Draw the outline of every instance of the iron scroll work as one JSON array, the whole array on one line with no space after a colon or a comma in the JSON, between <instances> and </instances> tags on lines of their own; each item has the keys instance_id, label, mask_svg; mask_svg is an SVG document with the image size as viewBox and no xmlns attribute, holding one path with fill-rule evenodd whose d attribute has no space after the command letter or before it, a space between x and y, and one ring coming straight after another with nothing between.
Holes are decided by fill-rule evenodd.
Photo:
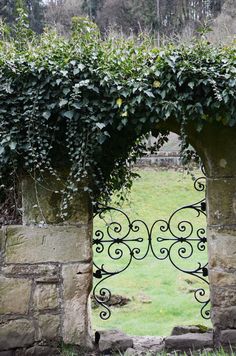
<instances>
[{"instance_id":1,"label":"iron scroll work","mask_svg":"<svg viewBox=\"0 0 236 356\"><path fill-rule=\"evenodd\" d=\"M106 228L96 230L94 234L93 244L95 251L98 255L106 254L106 263L109 259L113 262L122 260L123 264L117 269L112 268L102 263L94 262L94 278L98 281L94 284L93 293L93 298L103 309L100 313L101 319L106 320L111 316L111 311L109 307L109 303L112 295L110 290L104 286L104 282L113 277L127 270L134 260L142 261L150 254L159 261L169 260L174 267L182 273L196 277L204 285L199 288L193 290L194 298L200 305L200 314L205 319L209 319L210 315L209 304L210 300L207 292L209 288L207 263L203 263L194 261L194 268L189 269L183 266L181 262L191 259L195 251L202 252L206 250L206 231L205 227L195 228L191 221L187 219L182 219L178 221L177 215L191 211L198 218L203 215L206 216L206 202L204 198L192 204L181 207L172 213L168 220L157 219L150 228L143 220L138 219L131 221L128 215L123 211L119 209L98 204L95 216L103 220L107 213L117 213L120 217L119 221L112 221L106 224ZM205 176L195 179L194 188L200 192L205 192Z\"/></svg>"}]
</instances>

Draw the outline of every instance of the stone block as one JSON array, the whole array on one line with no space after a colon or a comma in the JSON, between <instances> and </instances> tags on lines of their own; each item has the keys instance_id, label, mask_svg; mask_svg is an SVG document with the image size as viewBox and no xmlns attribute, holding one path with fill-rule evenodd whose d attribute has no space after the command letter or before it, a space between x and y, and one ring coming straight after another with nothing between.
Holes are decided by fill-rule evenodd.
<instances>
[{"instance_id":1,"label":"stone block","mask_svg":"<svg viewBox=\"0 0 236 356\"><path fill-rule=\"evenodd\" d=\"M39 311L47 309L54 309L58 307L59 303L57 286L54 284L41 284L41 283L36 285L34 293L34 309Z\"/></svg>"},{"instance_id":2,"label":"stone block","mask_svg":"<svg viewBox=\"0 0 236 356\"><path fill-rule=\"evenodd\" d=\"M63 307L64 311L63 330L63 341L67 344L72 344L92 348L90 318L89 297L92 286L92 264L87 263L85 264L75 264L63 265L62 269L63 285L63 299L64 303Z\"/></svg>"},{"instance_id":3,"label":"stone block","mask_svg":"<svg viewBox=\"0 0 236 356\"><path fill-rule=\"evenodd\" d=\"M62 189L64 189L64 183L67 178L66 171L61 174L62 181L59 181L51 176L45 176L44 181L39 184L29 176L25 176L22 180L22 198L23 220L23 224L26 225L42 223L53 224L63 223L60 213L62 198L62 194L58 193ZM70 223L78 223L87 225L91 221L92 213L91 205L88 193L84 192L84 187L86 183L77 186L78 192L73 194L73 199L69 202L66 221Z\"/></svg>"},{"instance_id":4,"label":"stone block","mask_svg":"<svg viewBox=\"0 0 236 356\"><path fill-rule=\"evenodd\" d=\"M47 284L59 284L61 281L61 277L59 276L55 276L53 277L39 277L35 279L36 283Z\"/></svg>"},{"instance_id":5,"label":"stone block","mask_svg":"<svg viewBox=\"0 0 236 356\"><path fill-rule=\"evenodd\" d=\"M6 278L0 275L0 314L26 314L28 313L31 291L31 287L32 283L30 280L24 279L10 278Z\"/></svg>"},{"instance_id":6,"label":"stone block","mask_svg":"<svg viewBox=\"0 0 236 356\"><path fill-rule=\"evenodd\" d=\"M236 306L228 307L229 308L224 308L214 307L213 305L211 312L211 317L213 325L215 328L224 329L236 329Z\"/></svg>"},{"instance_id":7,"label":"stone block","mask_svg":"<svg viewBox=\"0 0 236 356\"><path fill-rule=\"evenodd\" d=\"M91 260L92 256L91 239L90 232L86 226L77 227L75 226L54 226L42 227L42 228L34 226L26 227L28 226L7 226L6 264L17 263L29 263L27 264L36 263L51 262L86 261Z\"/></svg>"},{"instance_id":8,"label":"stone block","mask_svg":"<svg viewBox=\"0 0 236 356\"><path fill-rule=\"evenodd\" d=\"M0 228L0 254L4 251L5 239L5 234L6 230L5 226L4 226Z\"/></svg>"},{"instance_id":9,"label":"stone block","mask_svg":"<svg viewBox=\"0 0 236 356\"><path fill-rule=\"evenodd\" d=\"M10 264L8 265L4 265L2 268L2 273L5 275L11 276L28 277L34 277L49 278L47 279L54 278L58 276L59 276L59 265L57 264L35 264L31 265L25 264Z\"/></svg>"},{"instance_id":10,"label":"stone block","mask_svg":"<svg viewBox=\"0 0 236 356\"><path fill-rule=\"evenodd\" d=\"M194 130L192 124L189 130L189 138L191 143L199 153L204 163L205 168L208 176L213 177L232 177L235 173L236 169L235 154L235 143L236 131L235 127L227 127L216 123L212 124L205 124L202 131L198 133Z\"/></svg>"},{"instance_id":11,"label":"stone block","mask_svg":"<svg viewBox=\"0 0 236 356\"><path fill-rule=\"evenodd\" d=\"M52 340L58 341L60 338L60 317L59 315L47 314L43 314L38 316L38 321L39 331L37 337L38 340L44 340L44 339L48 340Z\"/></svg>"},{"instance_id":12,"label":"stone block","mask_svg":"<svg viewBox=\"0 0 236 356\"><path fill-rule=\"evenodd\" d=\"M60 352L55 348L48 347L46 346L42 346L36 345L26 350L25 355L26 356L60 356ZM0 355L1 356L1 353Z\"/></svg>"},{"instance_id":13,"label":"stone block","mask_svg":"<svg viewBox=\"0 0 236 356\"><path fill-rule=\"evenodd\" d=\"M220 343L224 345L232 346L236 345L236 329L227 329L229 330L224 330L220 332Z\"/></svg>"},{"instance_id":14,"label":"stone block","mask_svg":"<svg viewBox=\"0 0 236 356\"><path fill-rule=\"evenodd\" d=\"M212 268L220 268L226 271L232 269L236 269L236 231L232 230L224 230L224 231L220 228L208 228L207 234L208 238L208 245L209 265L209 269L210 273ZM211 273L210 277L211 278Z\"/></svg>"},{"instance_id":15,"label":"stone block","mask_svg":"<svg viewBox=\"0 0 236 356\"><path fill-rule=\"evenodd\" d=\"M231 225L235 224L236 214L236 178L222 178L220 179L208 179L207 182L207 216L209 225Z\"/></svg>"},{"instance_id":16,"label":"stone block","mask_svg":"<svg viewBox=\"0 0 236 356\"><path fill-rule=\"evenodd\" d=\"M133 342L132 337L129 336L125 334L119 330L106 330L102 331L97 331L95 334L95 343L98 344L99 350L101 352L107 352L114 351L121 352L125 351L129 348L133 348Z\"/></svg>"},{"instance_id":17,"label":"stone block","mask_svg":"<svg viewBox=\"0 0 236 356\"><path fill-rule=\"evenodd\" d=\"M15 356L14 353L15 352L10 350L8 351L0 351L0 356Z\"/></svg>"},{"instance_id":18,"label":"stone block","mask_svg":"<svg viewBox=\"0 0 236 356\"><path fill-rule=\"evenodd\" d=\"M142 355L159 355L164 348L164 339L163 337L151 336L132 336L133 343L133 347L129 350L133 350L137 353L138 351ZM128 356L128 348L125 354L125 356L127 352L127 356Z\"/></svg>"},{"instance_id":19,"label":"stone block","mask_svg":"<svg viewBox=\"0 0 236 356\"><path fill-rule=\"evenodd\" d=\"M221 287L215 286L217 287L211 286L211 305L214 307L220 307L224 308L231 307L236 305L236 286L232 287L231 286Z\"/></svg>"},{"instance_id":20,"label":"stone block","mask_svg":"<svg viewBox=\"0 0 236 356\"><path fill-rule=\"evenodd\" d=\"M220 269L213 269L213 268L209 271L209 275L210 281L212 286L218 287L229 286L236 286L236 273L234 272L227 272Z\"/></svg>"},{"instance_id":21,"label":"stone block","mask_svg":"<svg viewBox=\"0 0 236 356\"><path fill-rule=\"evenodd\" d=\"M185 326L175 326L172 331L171 336L176 335L181 335L191 333L204 333L209 330L208 329L208 328L204 326L194 325L187 325Z\"/></svg>"},{"instance_id":22,"label":"stone block","mask_svg":"<svg viewBox=\"0 0 236 356\"><path fill-rule=\"evenodd\" d=\"M17 319L19 320L14 320L7 322L9 323L1 324L0 327L0 350L5 350L28 346L34 344L35 332L32 320L22 319Z\"/></svg>"},{"instance_id":23,"label":"stone block","mask_svg":"<svg viewBox=\"0 0 236 356\"><path fill-rule=\"evenodd\" d=\"M180 335L176 335L168 337L165 340L165 348L168 350L187 350L192 349L197 350L206 348L211 347L213 347L213 337L212 333L208 332L210 333L192 333Z\"/></svg>"}]
</instances>

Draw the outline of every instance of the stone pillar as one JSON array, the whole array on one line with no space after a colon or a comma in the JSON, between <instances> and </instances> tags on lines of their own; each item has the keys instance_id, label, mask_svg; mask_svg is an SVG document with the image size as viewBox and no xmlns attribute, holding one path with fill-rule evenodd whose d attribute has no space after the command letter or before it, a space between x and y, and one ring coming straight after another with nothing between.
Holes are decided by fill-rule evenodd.
<instances>
[{"instance_id":1,"label":"stone pillar","mask_svg":"<svg viewBox=\"0 0 236 356\"><path fill-rule=\"evenodd\" d=\"M211 312L211 316L214 328L214 332L215 346L226 345L236 346L236 129L212 125L207 128L199 135L197 144L200 149L206 170L207 180L207 229L209 264L209 274L211 301L212 308Z\"/></svg>"},{"instance_id":2,"label":"stone pillar","mask_svg":"<svg viewBox=\"0 0 236 356\"><path fill-rule=\"evenodd\" d=\"M62 222L58 213L60 200L58 194L54 192L56 187L60 188L57 181L52 182L46 179L45 184L36 184L30 177L25 177L22 182L23 204L23 226L7 226L2 228L0 238L0 350L16 349L17 348L24 349L34 346L48 344L57 346L63 343L77 345L87 348L92 348L89 297L92 286L92 250L91 246L92 232L92 211L88 195L80 189L75 197L66 222Z\"/></svg>"},{"instance_id":3,"label":"stone pillar","mask_svg":"<svg viewBox=\"0 0 236 356\"><path fill-rule=\"evenodd\" d=\"M207 229L209 272L210 291L211 303L211 317L214 329L214 344L217 348L221 345L225 346L236 346L236 127L226 127L218 123L205 123L201 132L198 132L194 120L185 128L189 141L200 156L205 169L207 182ZM157 129L165 129L180 134L181 128L179 124L173 119L169 119L165 123L158 126Z\"/></svg>"}]
</instances>

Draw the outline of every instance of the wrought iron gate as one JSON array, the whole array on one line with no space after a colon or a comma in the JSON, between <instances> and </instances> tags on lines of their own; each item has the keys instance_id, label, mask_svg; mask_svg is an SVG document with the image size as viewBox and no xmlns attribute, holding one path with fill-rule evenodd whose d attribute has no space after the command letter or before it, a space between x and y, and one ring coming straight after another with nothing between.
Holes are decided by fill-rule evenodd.
<instances>
[{"instance_id":1,"label":"wrought iron gate","mask_svg":"<svg viewBox=\"0 0 236 356\"><path fill-rule=\"evenodd\" d=\"M193 258L195 250L202 252L206 250L206 231L205 227L195 228L192 222L186 219L178 221L177 217L180 212L183 213L190 209L195 213L197 218L202 215L206 216L206 202L204 198L192 204L183 206L173 212L168 220L158 219L150 227L142 220L138 219L131 221L128 215L123 211L119 209L98 204L95 216L104 220L104 216L108 213L116 212L122 218L118 221L112 221L106 224L105 229L99 229L94 232L93 245L96 253L100 254L104 254L113 261L124 259L124 266L117 270L111 269L103 263L99 264L94 260L94 278L99 281L95 281L93 291L93 298L103 309L100 313L101 319L106 320L110 317L111 311L108 305L112 295L110 290L104 284L105 281L127 270L134 260L142 261L150 254L156 259L160 261L167 260L178 270L188 275L194 276L205 283L205 287L198 288L193 291L195 299L200 305L200 311L201 315L205 320L210 318L208 290L208 272L207 263L203 264L197 260L194 269L182 268L180 261ZM194 187L198 192L205 192L205 175L195 180Z\"/></svg>"}]
</instances>

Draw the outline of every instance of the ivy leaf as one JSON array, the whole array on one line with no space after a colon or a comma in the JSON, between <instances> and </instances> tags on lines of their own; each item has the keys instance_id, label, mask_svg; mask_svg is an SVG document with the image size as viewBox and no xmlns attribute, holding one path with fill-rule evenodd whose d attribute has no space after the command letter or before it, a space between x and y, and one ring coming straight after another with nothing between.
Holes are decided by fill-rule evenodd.
<instances>
[{"instance_id":1,"label":"ivy leaf","mask_svg":"<svg viewBox=\"0 0 236 356\"><path fill-rule=\"evenodd\" d=\"M155 98L154 94L150 91L149 90L145 90L144 93L149 97Z\"/></svg>"},{"instance_id":2,"label":"ivy leaf","mask_svg":"<svg viewBox=\"0 0 236 356\"><path fill-rule=\"evenodd\" d=\"M11 150L15 150L15 149L17 145L17 143L13 141L11 142L10 142L9 146Z\"/></svg>"},{"instance_id":3,"label":"ivy leaf","mask_svg":"<svg viewBox=\"0 0 236 356\"><path fill-rule=\"evenodd\" d=\"M65 95L69 94L70 90L69 88L64 88L63 91L64 95Z\"/></svg>"},{"instance_id":4,"label":"ivy leaf","mask_svg":"<svg viewBox=\"0 0 236 356\"><path fill-rule=\"evenodd\" d=\"M136 101L140 104L142 100L142 96L140 95L136 97Z\"/></svg>"},{"instance_id":5,"label":"ivy leaf","mask_svg":"<svg viewBox=\"0 0 236 356\"><path fill-rule=\"evenodd\" d=\"M68 71L66 70L62 70L60 71L63 76L66 77L68 76Z\"/></svg>"},{"instance_id":6,"label":"ivy leaf","mask_svg":"<svg viewBox=\"0 0 236 356\"><path fill-rule=\"evenodd\" d=\"M50 118L51 114L51 112L50 111L47 111L43 112L42 116L47 120Z\"/></svg>"},{"instance_id":7,"label":"ivy leaf","mask_svg":"<svg viewBox=\"0 0 236 356\"><path fill-rule=\"evenodd\" d=\"M79 63L78 67L82 72L86 67L84 64L80 63Z\"/></svg>"},{"instance_id":8,"label":"ivy leaf","mask_svg":"<svg viewBox=\"0 0 236 356\"><path fill-rule=\"evenodd\" d=\"M75 76L81 72L82 71L78 68L75 68L73 71L73 73Z\"/></svg>"},{"instance_id":9,"label":"ivy leaf","mask_svg":"<svg viewBox=\"0 0 236 356\"><path fill-rule=\"evenodd\" d=\"M104 143L106 139L106 135L102 134L101 134L97 137L97 142L98 140L99 144L103 144Z\"/></svg>"},{"instance_id":10,"label":"ivy leaf","mask_svg":"<svg viewBox=\"0 0 236 356\"><path fill-rule=\"evenodd\" d=\"M77 109L79 110L81 107L81 102L79 101L77 101L73 103L72 106Z\"/></svg>"},{"instance_id":11,"label":"ivy leaf","mask_svg":"<svg viewBox=\"0 0 236 356\"><path fill-rule=\"evenodd\" d=\"M160 81L155 80L153 83L153 87L155 88L159 88L161 85Z\"/></svg>"},{"instance_id":12,"label":"ivy leaf","mask_svg":"<svg viewBox=\"0 0 236 356\"><path fill-rule=\"evenodd\" d=\"M96 125L101 131L106 125L104 123L96 123Z\"/></svg>"},{"instance_id":13,"label":"ivy leaf","mask_svg":"<svg viewBox=\"0 0 236 356\"><path fill-rule=\"evenodd\" d=\"M203 127L203 122L198 122L196 130L198 131L196 132L201 132L201 131Z\"/></svg>"},{"instance_id":14,"label":"ivy leaf","mask_svg":"<svg viewBox=\"0 0 236 356\"><path fill-rule=\"evenodd\" d=\"M74 110L69 110L71 111L67 111L63 113L63 116L69 119L72 119L74 115L75 111L74 113Z\"/></svg>"},{"instance_id":15,"label":"ivy leaf","mask_svg":"<svg viewBox=\"0 0 236 356\"><path fill-rule=\"evenodd\" d=\"M119 97L116 101L117 106L120 108L122 106L123 100L120 98Z\"/></svg>"},{"instance_id":16,"label":"ivy leaf","mask_svg":"<svg viewBox=\"0 0 236 356\"><path fill-rule=\"evenodd\" d=\"M64 99L61 99L59 103L59 107L61 108L66 105L68 104L68 100Z\"/></svg>"}]
</instances>

